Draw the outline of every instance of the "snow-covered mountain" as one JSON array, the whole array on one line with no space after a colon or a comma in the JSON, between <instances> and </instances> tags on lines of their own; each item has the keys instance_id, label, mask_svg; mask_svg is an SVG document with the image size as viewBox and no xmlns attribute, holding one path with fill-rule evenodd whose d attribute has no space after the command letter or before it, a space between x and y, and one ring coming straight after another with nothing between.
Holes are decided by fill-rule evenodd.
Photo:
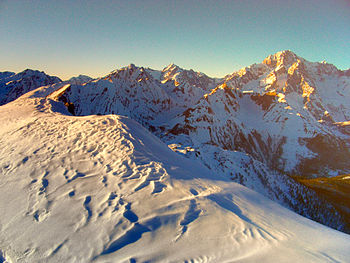
<instances>
[{"instance_id":1,"label":"snow-covered mountain","mask_svg":"<svg viewBox=\"0 0 350 263\"><path fill-rule=\"evenodd\" d=\"M0 79L4 79L9 77L13 75L15 75L15 73L14 72L6 71L4 72L0 72Z\"/></svg>"},{"instance_id":2,"label":"snow-covered mountain","mask_svg":"<svg viewBox=\"0 0 350 263\"><path fill-rule=\"evenodd\" d=\"M245 152L274 169L298 175L317 176L331 174L338 169L348 173L350 169L347 160L349 156L347 137L333 124L337 122L343 122L349 119L350 107L348 100L350 96L350 79L342 72L338 70L332 65L308 62L289 51L284 51L268 57L263 63L246 68L225 78L225 82L214 90L205 96L196 104L183 114L183 121L177 128L189 134L194 144L208 144L217 145L223 149L234 150ZM316 160L321 160L320 167L309 168L310 160L314 165ZM323 156L331 150L335 152L334 158ZM321 144L326 149L317 149L317 144ZM347 149L342 149L345 144Z\"/></svg>"},{"instance_id":3,"label":"snow-covered mountain","mask_svg":"<svg viewBox=\"0 0 350 263\"><path fill-rule=\"evenodd\" d=\"M292 178L296 176L311 177L329 177L349 173L350 165L350 137L337 127L335 123L347 120L350 107L348 103L350 96L350 79L345 73L328 64L308 62L289 51L284 51L268 57L263 63L250 66L226 77L224 82L202 98L197 104L191 107L181 115L165 140L173 142L174 149L190 148L195 149L197 157L210 167L255 190L281 202L299 213L334 227L339 227L339 222L328 222L334 212L328 212L322 217L318 204L326 204L312 192L308 191ZM349 231L350 221L348 217L344 219L347 231ZM183 142L178 138L181 134Z\"/></svg>"},{"instance_id":4,"label":"snow-covered mountain","mask_svg":"<svg viewBox=\"0 0 350 263\"><path fill-rule=\"evenodd\" d=\"M67 81L67 82L78 85L81 85L88 82L92 80L93 78L90 77L85 75L78 75L80 76L73 77L68 80Z\"/></svg>"},{"instance_id":5,"label":"snow-covered mountain","mask_svg":"<svg viewBox=\"0 0 350 263\"><path fill-rule=\"evenodd\" d=\"M73 115L108 114L119 114L131 117L153 132L174 150L191 158L199 160L217 173L249 187L303 215L338 229L350 231L350 220L343 215L343 211L336 211L331 203L295 179L295 176L306 178L335 176L350 173L349 133L341 125L349 118L350 106L347 102L350 97L350 79L346 71L340 71L330 64L309 62L290 51L282 51L268 57L261 63L244 68L221 79L213 79L201 73L182 69L172 64L160 71L130 65L101 78L82 85L65 85L56 99L64 102Z\"/></svg>"},{"instance_id":6,"label":"snow-covered mountain","mask_svg":"<svg viewBox=\"0 0 350 263\"><path fill-rule=\"evenodd\" d=\"M140 67L131 64L128 66L112 72L106 76L81 85L74 84L67 86L58 99L71 106L74 115L107 114L119 114L129 116L148 127L153 126L159 126L159 124L167 121L185 110L188 106L193 104L199 100L206 92L215 87L216 81L203 74L192 71L184 70L174 65L170 65L162 71L156 71L151 69Z\"/></svg>"},{"instance_id":7,"label":"snow-covered mountain","mask_svg":"<svg viewBox=\"0 0 350 263\"><path fill-rule=\"evenodd\" d=\"M54 225L49 216L59 212L68 205L77 211L71 213L82 218L80 223L73 222L77 218L65 219L63 228L68 226L61 243L44 245L44 239L31 247L20 238L16 244L33 248L33 259L59 261L60 257L67 259L67 255L80 254L72 261L103 261L113 260L130 262L153 260L186 261L216 261L235 260L256 261L270 249L261 254L260 237L251 231L252 242L245 247L240 240L230 237L236 245L226 251L228 229L211 230L216 236L209 236L212 241L194 251L188 251L189 244L201 239L200 228L216 223L213 214L219 214L225 224L235 230L238 225L253 224L264 238L269 237L273 228L282 230L284 222L288 222L284 231L293 233L289 240L291 255L301 254L301 261L343 260L344 250L340 249L338 260L333 253L323 255L332 257L327 259L316 253L314 258L306 255L302 247L296 248L295 243L305 244L309 242L310 226L321 232L320 241L329 236L319 226L300 223L300 218L274 204L275 213L269 207L269 201L234 183L239 183L304 216L350 234L350 203L346 197L350 170L350 76L349 71L341 71L331 64L309 62L290 51L283 51L267 57L262 63L252 65L221 78L211 78L202 73L184 69L172 64L159 71L130 64L98 79L80 77L62 82L55 78L52 83L19 86L16 92L2 92L3 101L27 93L17 100L1 107L3 121L2 138L3 174L20 176L29 175L34 183L28 184L24 179L18 191L23 191L23 198L29 200L24 217L14 215L19 221L32 219L47 225L48 230ZM102 225L104 230L93 239L96 244L86 256L84 251L68 253L65 251L81 233L84 237L99 230L97 225ZM0 257L18 258L9 245L14 239L8 239L6 249L0 250ZM149 247L151 252L136 252L140 246L148 246L152 239L159 249ZM160 244L163 240L167 246L186 250L177 256ZM222 254L218 255L216 245L219 236L224 234ZM4 193L6 197L9 177L2 177ZM19 74L8 72L1 74L2 79L9 79ZM188 210L178 210L183 203L178 200L188 200ZM16 220L5 234L13 237ZM257 248L251 256L244 252L249 246ZM204 189L217 189L207 195L198 194ZM233 221L230 213L236 214L243 222ZM36 235L36 228L28 222L32 230L27 236ZM276 251L276 260L282 256L284 248ZM5 197L2 207L12 210ZM325 251L316 244L310 251ZM11 82L0 80L5 90L10 90L6 85ZM73 185L72 189L61 195L61 190ZM269 220L275 223L270 228L264 228ZM259 213L264 210L272 215L266 216ZM106 188L93 188L100 183ZM39 86L45 86L31 92L25 93ZM46 255L40 258L35 250ZM108 221L112 218L116 229ZM281 240L277 239L277 247L281 246ZM349 245L349 240L345 239L343 244ZM150 207L160 208L151 212ZM231 253L239 253L233 259ZM18 138L27 138L17 143ZM34 71L32 79L39 73ZM55 229L61 232L61 225Z\"/></svg>"},{"instance_id":8,"label":"snow-covered mountain","mask_svg":"<svg viewBox=\"0 0 350 263\"><path fill-rule=\"evenodd\" d=\"M12 72L0 72L0 106L14 100L26 93L39 87L56 83L61 82L61 80L57 77L47 75L43 72L27 69L22 72L16 74Z\"/></svg>"},{"instance_id":9,"label":"snow-covered mountain","mask_svg":"<svg viewBox=\"0 0 350 263\"><path fill-rule=\"evenodd\" d=\"M81 117L72 116L64 105L56 100L65 88L57 89L57 85L43 87L28 93L16 100L0 107L0 165L1 169L0 184L0 206L2 214L0 218L0 258L2 262L258 262L346 262L350 255L349 249L350 239L349 235L336 231L300 216L253 191L217 174L197 161L188 159L172 151L160 140L132 119L116 115L92 115Z\"/></svg>"}]
</instances>

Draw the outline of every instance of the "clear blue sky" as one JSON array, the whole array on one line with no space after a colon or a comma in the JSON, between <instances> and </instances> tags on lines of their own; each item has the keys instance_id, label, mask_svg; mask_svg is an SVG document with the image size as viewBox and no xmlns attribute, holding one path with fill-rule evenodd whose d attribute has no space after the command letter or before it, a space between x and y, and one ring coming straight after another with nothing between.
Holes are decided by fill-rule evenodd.
<instances>
[{"instance_id":1,"label":"clear blue sky","mask_svg":"<svg viewBox=\"0 0 350 263\"><path fill-rule=\"evenodd\" d=\"M133 63L142 66L161 69L170 63L174 63L184 68L200 71L212 76L223 76L245 66L261 61L267 56L281 50L289 49L310 61L326 61L334 64L341 69L350 68L350 0L241 0L233 1L179 0L175 1L159 0L142 0L138 1L128 0L113 1L101 0L34 0L30 1L12 0L0 0L0 71L8 70L18 72L28 68L43 70L47 73L66 79L74 75L85 74L95 77L105 75L117 68Z\"/></svg>"}]
</instances>

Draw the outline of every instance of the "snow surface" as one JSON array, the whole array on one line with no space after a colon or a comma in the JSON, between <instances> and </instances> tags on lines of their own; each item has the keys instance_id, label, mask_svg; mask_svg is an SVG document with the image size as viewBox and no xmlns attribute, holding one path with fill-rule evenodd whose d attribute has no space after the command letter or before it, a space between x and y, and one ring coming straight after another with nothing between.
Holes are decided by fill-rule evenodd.
<instances>
[{"instance_id":1,"label":"snow surface","mask_svg":"<svg viewBox=\"0 0 350 263\"><path fill-rule=\"evenodd\" d=\"M298 215L286 209L249 189L217 175L196 161L184 158L170 150L167 146L136 122L126 117L115 115L98 116L94 115L80 117L70 116L63 104L55 101L56 94L50 95L59 85L42 88L0 107L0 212L0 260L11 262L348 262L350 255L350 236L321 225Z\"/></svg>"},{"instance_id":2,"label":"snow surface","mask_svg":"<svg viewBox=\"0 0 350 263\"><path fill-rule=\"evenodd\" d=\"M190 159L199 161L214 172L216 176L229 178L254 190L302 215L336 229L349 233L350 231L341 215L342 212L307 187L294 180L294 176L304 176L308 177L345 175L349 173L349 112L349 87L350 80L348 71L339 71L333 65L307 62L290 51L282 51L268 57L262 63L250 65L221 79L211 78L202 73L184 69L172 64L160 71L133 65L118 69L101 78L90 80L83 76L67 81L54 84L33 94L36 98L49 95L52 100L63 102L73 115L85 116L93 114L101 115L115 114L128 116L150 130L172 149ZM0 85L5 85L0 92L8 103L8 98L15 99L28 91L49 83L42 80L40 72L27 70L18 74L9 72L0 73ZM328 152L334 153L328 159Z\"/></svg>"}]
</instances>

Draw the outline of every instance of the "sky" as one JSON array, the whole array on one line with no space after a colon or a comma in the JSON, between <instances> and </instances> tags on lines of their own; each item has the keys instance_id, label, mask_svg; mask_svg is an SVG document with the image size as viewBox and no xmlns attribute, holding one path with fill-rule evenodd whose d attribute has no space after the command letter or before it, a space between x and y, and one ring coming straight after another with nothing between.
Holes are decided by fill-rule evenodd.
<instances>
[{"instance_id":1,"label":"sky","mask_svg":"<svg viewBox=\"0 0 350 263\"><path fill-rule=\"evenodd\" d=\"M19 72L27 68L42 70L49 74L65 79L81 74L97 77L106 75L113 70L133 63L139 66L162 69L172 62L183 68L202 72L213 77L221 77L250 64L259 63L266 57L279 51L288 49L310 61L326 61L342 69L350 69L350 0L344 0L216 0L179 0L175 1L161 0L122 0L118 1L94 0L0 0L0 71L10 71Z\"/></svg>"}]
</instances>

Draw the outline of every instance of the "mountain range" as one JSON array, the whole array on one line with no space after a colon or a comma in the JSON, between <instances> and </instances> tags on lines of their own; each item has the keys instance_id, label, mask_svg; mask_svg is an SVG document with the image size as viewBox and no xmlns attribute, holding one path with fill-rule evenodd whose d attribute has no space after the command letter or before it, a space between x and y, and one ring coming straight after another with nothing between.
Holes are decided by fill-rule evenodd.
<instances>
[{"instance_id":1,"label":"mountain range","mask_svg":"<svg viewBox=\"0 0 350 263\"><path fill-rule=\"evenodd\" d=\"M312 261L346 260L346 253L341 249L337 253L309 255L295 244L312 242L301 232L311 233L310 228L318 229L321 240L332 236L345 246L350 244L348 236L327 229L301 218L267 199L268 198L301 215L335 229L350 233L350 106L350 70L342 71L327 63L310 62L287 50L269 56L260 63L251 65L222 78L212 78L202 73L183 69L173 64L159 70L129 65L98 79L81 76L64 81L39 71L27 70L17 74L10 72L0 72L0 106L3 126L1 139L2 173L1 190L4 202L0 205L8 214L1 224L3 235L1 240L5 248L0 249L0 259L8 260L24 254L36 261L67 259L101 261L116 259L133 262L138 260L175 261L189 259L200 262L230 260L233 253L238 253L236 259L259 260L277 244L276 259L282 256L285 249L282 240L293 243L287 253ZM163 237L170 234L174 247L182 249L201 238L198 229L208 227L217 237L233 230L229 238L236 244L229 249L225 238L219 243L222 250L213 252L212 258L203 256L208 247L201 241L195 253L186 250L178 255L164 248L152 248L149 253L129 256L154 239L156 244L171 242ZM31 222L39 223L50 234L66 228L60 235L60 242L46 244L44 236L30 246L27 239L40 231ZM96 245L84 248L74 245L75 239L87 238L98 231L97 224L102 224L101 234L92 238ZM15 228L23 221L28 227L28 234L15 238ZM61 215L63 208L79 218L78 223ZM214 213L224 223L216 229L210 226L216 223ZM248 254L248 247L257 249L257 253ZM73 246L74 252L67 253L68 244ZM21 209L16 213L12 208L18 205ZM11 193L17 182L20 187ZM317 251L321 248L317 246L309 249ZM33 247L26 252L24 246ZM18 247L11 248L11 241ZM258 195L240 184L254 190ZM286 230L281 222L286 222Z\"/></svg>"}]
</instances>

